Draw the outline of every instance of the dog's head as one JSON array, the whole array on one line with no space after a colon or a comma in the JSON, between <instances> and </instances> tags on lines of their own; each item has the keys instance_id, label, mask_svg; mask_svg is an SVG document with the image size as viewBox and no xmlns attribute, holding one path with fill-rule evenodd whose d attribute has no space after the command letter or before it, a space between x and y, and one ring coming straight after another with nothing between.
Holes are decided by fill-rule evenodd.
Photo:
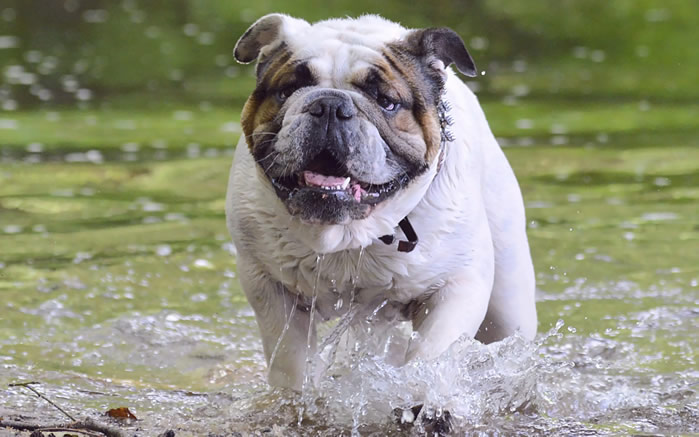
<instances>
[{"instance_id":1,"label":"dog's head","mask_svg":"<svg viewBox=\"0 0 699 437\"><path fill-rule=\"evenodd\" d=\"M402 190L408 189L438 158L440 147L441 131L437 108L447 74L445 69L452 63L465 75L475 76L475 66L460 37L450 29L442 28L407 30L398 25L375 16L365 16L358 19L328 20L311 25L305 21L273 13L262 18L248 29L235 46L234 56L239 62L248 63L257 60L257 86L245 105L242 116L242 127L248 146L259 167L258 173L271 184L290 214L308 223L343 224L366 218L380 205L390 202Z\"/></svg>"}]
</instances>

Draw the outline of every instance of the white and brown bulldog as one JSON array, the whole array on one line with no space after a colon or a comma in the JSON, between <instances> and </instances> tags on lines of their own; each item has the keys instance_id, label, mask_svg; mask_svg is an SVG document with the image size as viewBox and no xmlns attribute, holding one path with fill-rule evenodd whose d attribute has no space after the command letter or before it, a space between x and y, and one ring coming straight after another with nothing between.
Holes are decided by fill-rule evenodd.
<instances>
[{"instance_id":1,"label":"white and brown bulldog","mask_svg":"<svg viewBox=\"0 0 699 437\"><path fill-rule=\"evenodd\" d=\"M435 359L463 334L488 343L516 333L531 340L536 334L535 279L525 228L525 216L520 189L511 168L493 135L476 98L449 67L452 63L466 76L476 76L475 66L460 37L449 28L409 29L376 16L330 20L314 23L274 13L257 20L238 41L233 55L241 63L256 61L257 85L241 113L243 133L235 154L227 192L227 224L238 250L237 273L258 321L272 385L301 389L308 354L315 353L315 323L343 315L351 307L375 311L381 319L410 319L414 333L394 361L400 363L416 358Z\"/></svg>"}]
</instances>

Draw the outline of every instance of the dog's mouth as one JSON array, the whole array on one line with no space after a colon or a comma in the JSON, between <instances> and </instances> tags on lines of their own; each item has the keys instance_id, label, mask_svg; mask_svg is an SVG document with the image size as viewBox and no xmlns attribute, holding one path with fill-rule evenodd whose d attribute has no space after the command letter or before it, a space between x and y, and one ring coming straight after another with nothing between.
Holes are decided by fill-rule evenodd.
<instances>
[{"instance_id":1,"label":"dog's mouth","mask_svg":"<svg viewBox=\"0 0 699 437\"><path fill-rule=\"evenodd\" d=\"M333 157L331 153L323 151L310 161L301 171L287 176L273 177L268 175L279 197L285 201L301 193L308 195L316 195L321 200L331 200L345 202L358 205L376 205L389 197L406 183L406 177L398 178L382 184L373 184L362 181L352 176L346 166Z\"/></svg>"}]
</instances>

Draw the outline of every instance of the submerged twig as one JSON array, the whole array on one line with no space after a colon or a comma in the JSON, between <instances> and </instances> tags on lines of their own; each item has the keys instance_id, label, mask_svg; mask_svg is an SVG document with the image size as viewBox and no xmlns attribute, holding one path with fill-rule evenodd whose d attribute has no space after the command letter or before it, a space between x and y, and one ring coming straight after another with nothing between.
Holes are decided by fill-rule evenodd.
<instances>
[{"instance_id":1,"label":"submerged twig","mask_svg":"<svg viewBox=\"0 0 699 437\"><path fill-rule=\"evenodd\" d=\"M12 420L0 420L0 428L9 428L21 431L33 431L42 427L42 425L27 422Z\"/></svg>"},{"instance_id":2,"label":"submerged twig","mask_svg":"<svg viewBox=\"0 0 699 437\"><path fill-rule=\"evenodd\" d=\"M77 421L67 424L42 424L12 420L0 420L0 428L8 428L23 431L31 431L43 433L68 432L77 432L81 435L85 435L99 437L103 436L110 437L126 437L125 433L118 429L96 421L90 418L81 421Z\"/></svg>"},{"instance_id":3,"label":"submerged twig","mask_svg":"<svg viewBox=\"0 0 699 437\"><path fill-rule=\"evenodd\" d=\"M76 422L70 425L71 427L85 429L99 432L103 434L108 437L125 437L125 433L118 429L102 423L96 421L90 418L86 418L86 419L82 421Z\"/></svg>"},{"instance_id":4,"label":"submerged twig","mask_svg":"<svg viewBox=\"0 0 699 437\"><path fill-rule=\"evenodd\" d=\"M35 381L31 381L29 382L19 383L15 383L9 384L9 387L23 387L30 390L38 396L46 401L61 412L71 420L71 421L76 422L76 419L48 398L38 391L31 387L32 384L41 384Z\"/></svg>"},{"instance_id":5,"label":"submerged twig","mask_svg":"<svg viewBox=\"0 0 699 437\"><path fill-rule=\"evenodd\" d=\"M64 435L68 435L77 437L81 436L94 437L102 437L105 435L100 432L94 432L90 430L82 429L78 429L70 427L53 427L49 428L39 428L34 431L29 437L40 437L53 436L57 433L64 433Z\"/></svg>"}]
</instances>

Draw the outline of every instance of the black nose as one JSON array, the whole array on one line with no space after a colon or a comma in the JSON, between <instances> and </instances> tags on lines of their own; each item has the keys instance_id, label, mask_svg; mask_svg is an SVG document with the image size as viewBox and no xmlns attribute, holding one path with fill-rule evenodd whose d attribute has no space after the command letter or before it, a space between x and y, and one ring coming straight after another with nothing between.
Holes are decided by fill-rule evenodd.
<instances>
[{"instance_id":1,"label":"black nose","mask_svg":"<svg viewBox=\"0 0 699 437\"><path fill-rule=\"evenodd\" d=\"M355 116L356 110L351 100L348 96L334 95L326 95L319 98L312 102L307 111L313 116L319 118L328 118L330 122L336 120L339 121L343 121L351 119Z\"/></svg>"}]
</instances>

